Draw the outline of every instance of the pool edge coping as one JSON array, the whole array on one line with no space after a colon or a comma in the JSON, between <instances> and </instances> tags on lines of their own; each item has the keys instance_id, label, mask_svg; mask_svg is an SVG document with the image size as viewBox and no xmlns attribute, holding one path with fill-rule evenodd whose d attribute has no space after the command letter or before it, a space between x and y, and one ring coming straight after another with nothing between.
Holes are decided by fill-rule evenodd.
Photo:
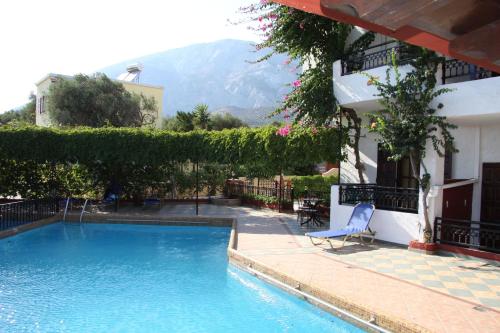
<instances>
[{"instance_id":1,"label":"pool edge coping","mask_svg":"<svg viewBox=\"0 0 500 333\"><path fill-rule=\"evenodd\" d=\"M431 333L432 331L418 325L387 314L384 314L348 300L342 297L311 286L268 266L257 260L250 258L237 250L238 236L237 219L235 219L230 238L229 246L227 251L229 262L235 266L306 301L369 332L386 332L419 333Z\"/></svg>"}]
</instances>

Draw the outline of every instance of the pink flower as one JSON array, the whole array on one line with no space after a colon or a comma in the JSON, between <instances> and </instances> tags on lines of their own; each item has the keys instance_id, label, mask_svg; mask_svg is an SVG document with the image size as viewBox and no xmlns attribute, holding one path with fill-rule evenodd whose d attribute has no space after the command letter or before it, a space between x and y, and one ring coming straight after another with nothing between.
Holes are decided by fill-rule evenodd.
<instances>
[{"instance_id":1,"label":"pink flower","mask_svg":"<svg viewBox=\"0 0 500 333\"><path fill-rule=\"evenodd\" d=\"M277 15L273 13L274 14L270 14L269 17L271 20L274 20L278 18L278 16Z\"/></svg>"},{"instance_id":2,"label":"pink flower","mask_svg":"<svg viewBox=\"0 0 500 333\"><path fill-rule=\"evenodd\" d=\"M262 22L263 18L261 15L258 19L259 22Z\"/></svg>"},{"instance_id":3,"label":"pink flower","mask_svg":"<svg viewBox=\"0 0 500 333\"><path fill-rule=\"evenodd\" d=\"M290 134L291 130L291 126L292 125L288 124L283 127L277 130L276 133L276 134L284 137Z\"/></svg>"},{"instance_id":4,"label":"pink flower","mask_svg":"<svg viewBox=\"0 0 500 333\"><path fill-rule=\"evenodd\" d=\"M301 86L301 82L300 80L296 80L293 82L293 86L296 88L300 87Z\"/></svg>"},{"instance_id":5,"label":"pink flower","mask_svg":"<svg viewBox=\"0 0 500 333\"><path fill-rule=\"evenodd\" d=\"M264 5L267 4L268 4L269 0L260 0L260 4Z\"/></svg>"},{"instance_id":6,"label":"pink flower","mask_svg":"<svg viewBox=\"0 0 500 333\"><path fill-rule=\"evenodd\" d=\"M299 28L303 30L304 28L304 24L302 21L299 25Z\"/></svg>"},{"instance_id":7,"label":"pink flower","mask_svg":"<svg viewBox=\"0 0 500 333\"><path fill-rule=\"evenodd\" d=\"M285 65L289 65L291 63L291 59L289 58L285 60L284 63Z\"/></svg>"},{"instance_id":8,"label":"pink flower","mask_svg":"<svg viewBox=\"0 0 500 333\"><path fill-rule=\"evenodd\" d=\"M288 94L287 96L286 94L283 98L284 101L287 101L289 98Z\"/></svg>"}]
</instances>

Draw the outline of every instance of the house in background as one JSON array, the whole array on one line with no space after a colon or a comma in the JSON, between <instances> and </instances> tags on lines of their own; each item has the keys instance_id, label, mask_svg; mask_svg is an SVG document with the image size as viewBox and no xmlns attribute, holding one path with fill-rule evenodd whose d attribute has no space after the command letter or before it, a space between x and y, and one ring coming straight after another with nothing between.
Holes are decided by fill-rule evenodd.
<instances>
[{"instance_id":1,"label":"house in background","mask_svg":"<svg viewBox=\"0 0 500 333\"><path fill-rule=\"evenodd\" d=\"M154 115L154 119L155 127L160 128L162 119L163 109L163 102L164 88L160 86L156 86L140 83L139 82L140 74L142 67L137 64L127 66L127 71L119 76L115 81L121 83L127 91L137 94L142 94L148 98L154 98L157 106L156 115ZM50 86L56 81L61 78L66 79L72 79L72 76L50 73L35 84L37 89L36 96L36 125L46 127L50 126L50 119L47 112L47 102Z\"/></svg>"}]
</instances>

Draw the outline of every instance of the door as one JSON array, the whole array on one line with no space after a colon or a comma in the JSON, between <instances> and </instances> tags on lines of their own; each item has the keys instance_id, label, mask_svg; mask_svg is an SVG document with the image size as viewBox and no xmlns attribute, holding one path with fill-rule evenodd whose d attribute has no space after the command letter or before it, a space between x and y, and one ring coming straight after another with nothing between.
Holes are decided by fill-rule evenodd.
<instances>
[{"instance_id":1,"label":"door","mask_svg":"<svg viewBox=\"0 0 500 333\"><path fill-rule=\"evenodd\" d=\"M471 220L472 207L473 187L472 183L467 185L446 189L443 192L443 206L442 215L443 219L448 219ZM454 181L450 181L446 183L451 183Z\"/></svg>"},{"instance_id":2,"label":"door","mask_svg":"<svg viewBox=\"0 0 500 333\"><path fill-rule=\"evenodd\" d=\"M488 222L500 222L500 163L483 163L482 189L481 210L481 221Z\"/></svg>"},{"instance_id":3,"label":"door","mask_svg":"<svg viewBox=\"0 0 500 333\"><path fill-rule=\"evenodd\" d=\"M397 187L397 175L398 177L397 168L397 163L388 159L388 153L379 146L377 160L377 178L376 182L378 186L389 187Z\"/></svg>"}]
</instances>

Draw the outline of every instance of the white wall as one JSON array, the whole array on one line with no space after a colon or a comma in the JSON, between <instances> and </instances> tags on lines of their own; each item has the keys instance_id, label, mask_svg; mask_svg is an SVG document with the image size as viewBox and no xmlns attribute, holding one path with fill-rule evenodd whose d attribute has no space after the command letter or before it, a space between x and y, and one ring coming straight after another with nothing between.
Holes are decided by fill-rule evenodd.
<instances>
[{"instance_id":1,"label":"white wall","mask_svg":"<svg viewBox=\"0 0 500 333\"><path fill-rule=\"evenodd\" d=\"M40 82L37 86L36 99L37 97L36 104L37 102L36 113L36 125L45 127L50 126L51 122L48 113L48 99L49 98L45 97L45 108L43 113L39 114L40 106L40 98L43 96L48 96L51 83L49 76L44 81Z\"/></svg>"},{"instance_id":2,"label":"white wall","mask_svg":"<svg viewBox=\"0 0 500 333\"><path fill-rule=\"evenodd\" d=\"M370 223L370 228L377 233L375 238L381 240L404 245L408 245L410 241L422 238L422 227L419 221L419 215L415 214L380 210L376 210ZM331 202L330 225L332 229L338 229L344 227L348 222L353 210L354 206L346 205L339 205L339 186L333 185L331 189Z\"/></svg>"},{"instance_id":3,"label":"white wall","mask_svg":"<svg viewBox=\"0 0 500 333\"><path fill-rule=\"evenodd\" d=\"M368 77L360 73L351 74L342 76L341 73L341 62L340 60L333 63L333 79L335 95L340 104L348 107L359 108L363 107L362 111L366 111L377 106L378 104L378 99L375 95L377 94L377 89L372 85L368 83ZM385 81L388 66L384 66L365 71L368 74L378 78L382 81ZM411 65L400 66L400 73L405 74L411 70ZM394 79L394 71L391 71L391 83ZM362 105L366 103L366 107Z\"/></svg>"},{"instance_id":4,"label":"white wall","mask_svg":"<svg viewBox=\"0 0 500 333\"><path fill-rule=\"evenodd\" d=\"M377 148L378 144L376 140L376 135L373 133L368 133L368 129L364 128L362 130L362 136L359 143L360 153L360 157L365 169L363 173L366 183L376 183L377 171ZM348 147L347 150L347 160L341 163L341 183L359 183L358 171L355 167L355 156L352 148ZM363 125L364 127L367 123L363 116Z\"/></svg>"},{"instance_id":5,"label":"white wall","mask_svg":"<svg viewBox=\"0 0 500 333\"><path fill-rule=\"evenodd\" d=\"M441 86L453 90L444 94L435 99L433 103L434 107L441 103L445 106L437 112L438 115L450 117L452 119L463 117L479 118L480 117L496 115L500 114L500 77L494 77L485 79L449 84Z\"/></svg>"}]
</instances>

